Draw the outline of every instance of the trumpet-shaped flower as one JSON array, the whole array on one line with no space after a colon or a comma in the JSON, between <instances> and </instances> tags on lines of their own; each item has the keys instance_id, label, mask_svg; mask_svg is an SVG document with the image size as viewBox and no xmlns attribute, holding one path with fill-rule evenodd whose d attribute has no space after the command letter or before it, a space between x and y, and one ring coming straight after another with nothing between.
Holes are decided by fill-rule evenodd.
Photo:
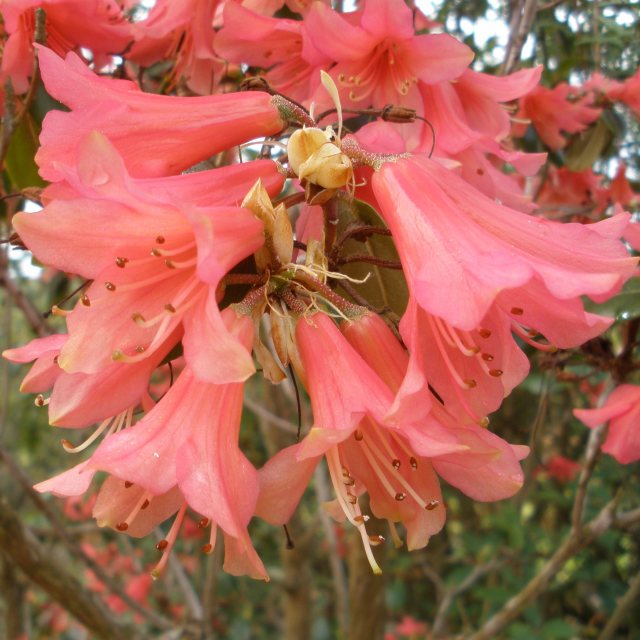
<instances>
[{"instance_id":1,"label":"trumpet-shaped flower","mask_svg":"<svg viewBox=\"0 0 640 640\"><path fill-rule=\"evenodd\" d=\"M75 54L69 53L64 61L45 47L38 47L40 66L45 87L51 95L71 108L70 112L50 111L45 118L40 140L41 146L36 156L42 177L52 182L63 178L54 163L74 164L79 143L91 131L98 130L112 142L123 157L129 171L134 177L151 177L175 174L219 152L256 137L276 133L285 127L271 96L258 92L237 93L202 97L183 97L145 94L131 81L100 78L86 67Z\"/></svg>"},{"instance_id":2,"label":"trumpet-shaped flower","mask_svg":"<svg viewBox=\"0 0 640 640\"><path fill-rule=\"evenodd\" d=\"M93 133L82 142L78 161L79 176L67 171L61 175L79 192L75 199L53 200L40 213L16 215L14 225L28 246L44 262L93 280L67 319L69 338L61 350L58 364L68 372L94 373L115 360L130 363L142 361L152 354L182 322L185 329L183 344L188 362L199 377L214 382L246 379L254 370L251 358L226 329L217 306L218 284L229 269L263 244L262 223L249 211L230 204L202 207L173 203L172 188L179 179L174 179L165 194L146 191L144 181L138 182L129 177L117 150L101 134ZM216 173L211 171L209 188L223 187L226 171L221 175L222 183L216 183ZM239 191L232 190L227 196L236 199ZM255 173L249 166L247 176L254 180ZM180 176L187 183L191 176Z\"/></svg>"},{"instance_id":3,"label":"trumpet-shaped flower","mask_svg":"<svg viewBox=\"0 0 640 640\"><path fill-rule=\"evenodd\" d=\"M469 332L479 326L500 292L520 288L536 278L544 284L551 299L566 300L586 294L598 300L613 294L632 273L636 260L630 257L618 239L628 223L628 215L622 214L592 225L562 224L535 218L500 205L483 195L452 171L425 156L417 155L384 164L372 177L373 190L383 217L391 231L406 274L411 293L422 308L458 329Z\"/></svg>"}]
</instances>

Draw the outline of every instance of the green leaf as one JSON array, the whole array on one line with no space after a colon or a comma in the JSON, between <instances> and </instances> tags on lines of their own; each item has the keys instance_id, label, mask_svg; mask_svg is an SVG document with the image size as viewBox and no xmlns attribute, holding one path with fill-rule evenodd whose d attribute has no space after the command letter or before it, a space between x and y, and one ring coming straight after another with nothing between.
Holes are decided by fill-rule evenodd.
<instances>
[{"instance_id":1,"label":"green leaf","mask_svg":"<svg viewBox=\"0 0 640 640\"><path fill-rule=\"evenodd\" d=\"M39 145L38 140L38 126L29 113L25 116L13 133L7 153L5 166L11 182L16 191L29 187L42 187L46 184L39 175L34 158Z\"/></svg>"},{"instance_id":2,"label":"green leaf","mask_svg":"<svg viewBox=\"0 0 640 640\"><path fill-rule=\"evenodd\" d=\"M633 278L625 284L620 292L616 296L601 304L597 304L590 300L585 300L585 309L590 312L606 315L614 316L619 321L625 321L640 317L640 280L637 278Z\"/></svg>"},{"instance_id":3,"label":"green leaf","mask_svg":"<svg viewBox=\"0 0 640 640\"><path fill-rule=\"evenodd\" d=\"M408 300L408 291L403 271L398 269L392 269L364 262L356 262L343 265L340 271L356 279L368 278L365 283L353 285L354 289L373 306L380 309L388 308L400 317L404 313ZM400 261L392 237L380 235L371 235L363 242L351 238L342 246L341 257L366 254L383 260ZM382 228L386 226L376 211L364 201L355 200L351 202L342 202L339 209L338 238L351 226L370 226Z\"/></svg>"},{"instance_id":4,"label":"green leaf","mask_svg":"<svg viewBox=\"0 0 640 640\"><path fill-rule=\"evenodd\" d=\"M586 131L578 135L569 146L565 154L565 166L572 171L578 172L586 170L592 167L595 162L601 157L614 139L614 134L601 117L595 124Z\"/></svg>"}]
</instances>

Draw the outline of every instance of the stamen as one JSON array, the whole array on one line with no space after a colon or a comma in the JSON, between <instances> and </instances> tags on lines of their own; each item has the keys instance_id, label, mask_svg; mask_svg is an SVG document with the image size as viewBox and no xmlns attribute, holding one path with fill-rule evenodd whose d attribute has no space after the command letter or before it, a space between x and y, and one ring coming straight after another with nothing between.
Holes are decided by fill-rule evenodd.
<instances>
[{"instance_id":1,"label":"stamen","mask_svg":"<svg viewBox=\"0 0 640 640\"><path fill-rule=\"evenodd\" d=\"M485 329L480 329L476 332L483 338L488 339L492 334L491 330Z\"/></svg>"},{"instance_id":2,"label":"stamen","mask_svg":"<svg viewBox=\"0 0 640 640\"><path fill-rule=\"evenodd\" d=\"M559 349L554 345L549 343L547 344L537 342L532 338L539 333L535 330L531 336L531 330L527 331L518 323L512 320L512 331L525 341L528 344L543 352L554 353Z\"/></svg>"},{"instance_id":3,"label":"stamen","mask_svg":"<svg viewBox=\"0 0 640 640\"><path fill-rule=\"evenodd\" d=\"M129 261L127 258L123 257L116 257L115 260L116 265L120 268L124 268Z\"/></svg>"},{"instance_id":4,"label":"stamen","mask_svg":"<svg viewBox=\"0 0 640 640\"><path fill-rule=\"evenodd\" d=\"M68 316L71 312L67 310L62 309L56 305L53 305L50 310L50 313L55 316L64 317Z\"/></svg>"},{"instance_id":5,"label":"stamen","mask_svg":"<svg viewBox=\"0 0 640 640\"><path fill-rule=\"evenodd\" d=\"M49 404L50 399L45 397L43 394L39 394L35 397L34 402L34 404L39 407L41 407L45 406Z\"/></svg>"},{"instance_id":6,"label":"stamen","mask_svg":"<svg viewBox=\"0 0 640 640\"><path fill-rule=\"evenodd\" d=\"M397 550L403 546L403 542L400 536L397 531L395 523L390 520L387 520L389 527L390 532L394 546Z\"/></svg>"},{"instance_id":7,"label":"stamen","mask_svg":"<svg viewBox=\"0 0 640 640\"><path fill-rule=\"evenodd\" d=\"M110 282L105 282L104 285L107 290L111 292L115 292L116 290L116 285Z\"/></svg>"},{"instance_id":8,"label":"stamen","mask_svg":"<svg viewBox=\"0 0 640 640\"><path fill-rule=\"evenodd\" d=\"M165 242L165 238L161 235L160 235L156 237L155 242L157 244L164 244Z\"/></svg>"},{"instance_id":9,"label":"stamen","mask_svg":"<svg viewBox=\"0 0 640 640\"><path fill-rule=\"evenodd\" d=\"M131 487L134 483L130 481L125 481L124 484L125 489L127 489Z\"/></svg>"},{"instance_id":10,"label":"stamen","mask_svg":"<svg viewBox=\"0 0 640 640\"><path fill-rule=\"evenodd\" d=\"M429 321L435 341L441 356L449 373L458 386L464 389L469 389L476 385L469 384L474 381L463 380L460 376L451 360L444 344L443 343L440 332L434 318L429 315Z\"/></svg>"},{"instance_id":11,"label":"stamen","mask_svg":"<svg viewBox=\"0 0 640 640\"><path fill-rule=\"evenodd\" d=\"M170 530L165 539L158 543L157 548L163 552L163 556L151 573L152 579L157 579L165 568L168 561L170 551L175 543L187 509L187 503L183 502L173 523ZM162 542L166 543L160 548Z\"/></svg>"},{"instance_id":12,"label":"stamen","mask_svg":"<svg viewBox=\"0 0 640 640\"><path fill-rule=\"evenodd\" d=\"M439 506L440 502L437 500L431 500L430 502L425 505L425 509L429 511L433 510Z\"/></svg>"},{"instance_id":13,"label":"stamen","mask_svg":"<svg viewBox=\"0 0 640 640\"><path fill-rule=\"evenodd\" d=\"M64 449L67 453L77 453L82 451L91 445L108 427L113 422L115 422L114 417L110 417L102 422L89 438L75 448L70 441L66 439L61 440L61 443Z\"/></svg>"},{"instance_id":14,"label":"stamen","mask_svg":"<svg viewBox=\"0 0 640 640\"><path fill-rule=\"evenodd\" d=\"M83 294L81 298L81 302L84 306L88 307L92 305L91 304L89 297L85 294Z\"/></svg>"},{"instance_id":15,"label":"stamen","mask_svg":"<svg viewBox=\"0 0 640 640\"><path fill-rule=\"evenodd\" d=\"M512 307L510 311L510 312L512 315L516 315L518 316L523 315L524 311L522 308L516 307Z\"/></svg>"}]
</instances>

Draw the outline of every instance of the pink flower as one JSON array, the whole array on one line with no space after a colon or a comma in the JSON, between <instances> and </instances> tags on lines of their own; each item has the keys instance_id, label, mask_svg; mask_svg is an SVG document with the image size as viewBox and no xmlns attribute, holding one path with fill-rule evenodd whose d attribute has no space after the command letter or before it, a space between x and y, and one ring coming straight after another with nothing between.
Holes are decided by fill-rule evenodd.
<instances>
[{"instance_id":1,"label":"pink flower","mask_svg":"<svg viewBox=\"0 0 640 640\"><path fill-rule=\"evenodd\" d=\"M204 95L213 93L221 78L225 67L224 62L217 57L213 49L214 33L213 26L218 0L183 0L179 3L172 0L157 0L146 20L133 24L132 28L136 42L127 54L127 59L138 62L145 67L165 59L174 59L174 66L170 76L174 83L183 76L189 88L196 93Z\"/></svg>"},{"instance_id":2,"label":"pink flower","mask_svg":"<svg viewBox=\"0 0 640 640\"><path fill-rule=\"evenodd\" d=\"M515 118L530 120L543 142L552 149L560 149L566 147L567 141L562 132L573 134L585 130L587 126L599 118L601 110L592 106L593 96L589 94L580 97L576 96L576 89L563 82L552 89L540 86L520 100L520 111ZM515 128L519 135L524 135L525 127Z\"/></svg>"},{"instance_id":3,"label":"pink flower","mask_svg":"<svg viewBox=\"0 0 640 640\"><path fill-rule=\"evenodd\" d=\"M365 524L367 519L358 506L358 496L365 491L369 493L372 512L379 517L406 525L408 549L422 548L444 523L444 511L440 508L441 498L434 467L450 482L480 499L495 499L508 486L506 494L511 495L521 484L521 472L510 446L480 428L445 428L429 410L431 403L426 389L417 388L413 415L392 413L393 392L404 376L408 360L398 342L378 317L368 315L344 328L346 336L354 346L349 345L329 318L318 313L308 319L300 318L296 336L314 415L314 426L303 441L278 453L260 471L261 492L256 513L271 523L287 522L321 456L325 455L342 514L360 530L373 569L377 570L369 545Z\"/></svg>"},{"instance_id":4,"label":"pink flower","mask_svg":"<svg viewBox=\"0 0 640 640\"><path fill-rule=\"evenodd\" d=\"M600 299L615 292L632 273L636 260L629 257L618 238L628 223L628 215L619 215L593 225L561 224L529 216L503 206L485 197L452 171L424 156L416 155L384 164L372 176L372 186L383 218L392 232L405 272L411 293L422 308L458 329L470 331L481 325L485 315L500 292L518 289L537 279L543 283L551 299L568 300L585 294ZM524 305L514 304L515 309L525 309Z\"/></svg>"},{"instance_id":5,"label":"pink flower","mask_svg":"<svg viewBox=\"0 0 640 640\"><path fill-rule=\"evenodd\" d=\"M581 409L574 409L574 415L588 427L593 428L608 422L609 426L608 434L602 447L603 451L609 454L622 464L627 464L640 460L640 386L625 384L618 387L611 393L606 402L601 408L587 410Z\"/></svg>"},{"instance_id":6,"label":"pink flower","mask_svg":"<svg viewBox=\"0 0 640 640\"><path fill-rule=\"evenodd\" d=\"M561 483L571 482L576 476L581 469L581 465L575 461L560 455L553 455L547 462L547 464L539 471L546 471L549 477L553 478Z\"/></svg>"},{"instance_id":7,"label":"pink flower","mask_svg":"<svg viewBox=\"0 0 640 640\"><path fill-rule=\"evenodd\" d=\"M330 60L314 46L307 32L309 23L296 20L271 18L257 14L233 2L228 2L224 9L224 27L216 34L215 48L219 55L232 62L243 63L269 70L263 75L275 89L287 96L302 103L308 103L316 90L320 85L320 70L329 68Z\"/></svg>"},{"instance_id":8,"label":"pink flower","mask_svg":"<svg viewBox=\"0 0 640 640\"><path fill-rule=\"evenodd\" d=\"M131 81L100 78L90 71L73 52L64 61L44 47L39 47L39 59L44 84L51 95L71 108L70 112L50 111L45 118L41 135L41 146L36 156L42 177L50 181L57 181L63 178L55 163L74 164L78 145L89 132L97 129L110 140L121 154L130 173L136 177L152 177L178 173L219 152L256 137L273 134L285 126L270 95L258 92L237 93L194 98L145 94Z\"/></svg>"},{"instance_id":9,"label":"pink flower","mask_svg":"<svg viewBox=\"0 0 640 640\"><path fill-rule=\"evenodd\" d=\"M232 189L221 198L220 206L194 207L185 199L175 201L175 193L188 194L193 178L188 175L172 178L163 190L148 191L149 181L131 179L116 149L100 134L93 133L80 143L77 174L59 164L60 174L77 193L76 198L51 201L43 211L35 214L21 213L14 218L14 225L26 243L41 260L94 281L67 318L69 338L60 351L59 365L67 371L94 373L116 361L131 363L146 360L181 323L184 327L183 344L187 360L193 371L204 380L215 382L246 379L254 370L252 359L224 327L217 305L218 284L230 268L263 244L262 223L250 212L224 201L240 199L241 189ZM208 172L209 188L223 187L228 170ZM247 167L245 192L249 190L256 175L250 163ZM202 181L195 178L196 197L200 198ZM279 191L281 179L270 182ZM259 175L265 167L257 167Z\"/></svg>"},{"instance_id":10,"label":"pink flower","mask_svg":"<svg viewBox=\"0 0 640 640\"><path fill-rule=\"evenodd\" d=\"M415 35L412 12L406 5L388 0L367 1L358 17L360 22L357 26L341 15L322 4L316 2L304 19L310 26L308 33L313 43L320 52L338 64L330 72L339 86L345 87L349 92L343 99L343 106L361 108L372 106L381 107L389 103L400 104L414 108L422 113L418 83L435 84L456 78L466 69L474 56L470 49L448 35Z\"/></svg>"},{"instance_id":11,"label":"pink flower","mask_svg":"<svg viewBox=\"0 0 640 640\"><path fill-rule=\"evenodd\" d=\"M33 46L35 23L35 7L43 7L46 17L45 25L48 46L61 57L68 52L83 48L91 49L96 67L102 66L113 55L120 54L132 40L131 26L126 20L118 3L110 0L3 0L1 10L5 27L9 37L4 47L2 58L2 77L10 77L17 93L26 92L34 64L34 51Z\"/></svg>"}]
</instances>

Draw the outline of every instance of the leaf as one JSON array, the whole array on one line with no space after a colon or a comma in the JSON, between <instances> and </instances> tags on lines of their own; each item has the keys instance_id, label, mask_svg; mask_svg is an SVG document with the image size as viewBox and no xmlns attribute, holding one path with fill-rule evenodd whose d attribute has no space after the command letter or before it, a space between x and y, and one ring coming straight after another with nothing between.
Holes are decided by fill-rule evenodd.
<instances>
[{"instance_id":1,"label":"leaf","mask_svg":"<svg viewBox=\"0 0 640 640\"><path fill-rule=\"evenodd\" d=\"M340 271L356 279L368 278L363 284L353 284L354 289L373 306L380 309L388 308L399 317L403 314L408 302L408 291L403 271L398 269L392 269L364 262L355 262L344 265ZM378 235L369 235L364 243L350 237L342 247L341 257L366 254L383 260L400 261L395 246L390 236ZM387 227L373 207L362 201L355 200L349 203L341 202L339 212L338 239L352 225L385 228Z\"/></svg>"},{"instance_id":2,"label":"leaf","mask_svg":"<svg viewBox=\"0 0 640 640\"><path fill-rule=\"evenodd\" d=\"M590 128L573 139L565 154L565 166L572 171L578 172L586 170L592 167L595 162L601 157L614 139L614 135L610 128L602 118L601 118Z\"/></svg>"},{"instance_id":3,"label":"leaf","mask_svg":"<svg viewBox=\"0 0 640 640\"><path fill-rule=\"evenodd\" d=\"M34 158L39 145L38 140L38 127L31 115L27 113L14 131L8 148L5 166L13 187L17 190L24 189L28 187L42 187L46 184L39 175Z\"/></svg>"},{"instance_id":4,"label":"leaf","mask_svg":"<svg viewBox=\"0 0 640 640\"><path fill-rule=\"evenodd\" d=\"M591 312L615 317L617 321L625 321L640 317L640 280L637 278L633 278L626 283L618 294L604 303L598 304L590 300L585 300L585 309Z\"/></svg>"}]
</instances>

